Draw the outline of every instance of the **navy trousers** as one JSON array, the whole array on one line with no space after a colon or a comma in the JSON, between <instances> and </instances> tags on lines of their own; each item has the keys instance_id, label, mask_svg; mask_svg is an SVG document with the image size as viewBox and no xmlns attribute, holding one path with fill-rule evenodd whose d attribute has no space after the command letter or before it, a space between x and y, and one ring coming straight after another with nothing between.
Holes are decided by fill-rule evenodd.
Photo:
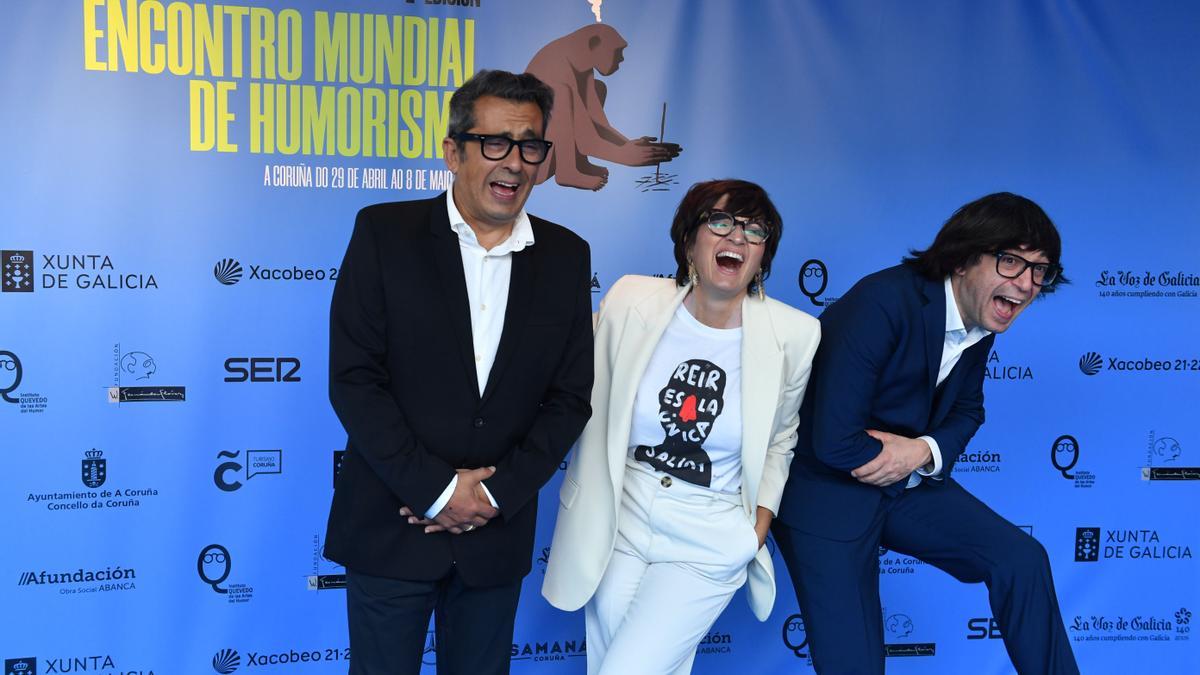
<instances>
[{"instance_id":1,"label":"navy trousers","mask_svg":"<svg viewBox=\"0 0 1200 675\"><path fill-rule=\"evenodd\" d=\"M879 592L878 549L880 545L934 565L963 582L987 584L991 609L1001 630L1008 655L1020 675L1078 675L1078 670L1061 617L1046 552L1038 541L991 510L950 478L942 485L921 484L893 498L884 498L871 524L860 538L850 541L834 541L808 534L776 520L772 531L793 580L816 672L834 675L872 675L884 672L883 627Z\"/></svg>"},{"instance_id":2,"label":"navy trousers","mask_svg":"<svg viewBox=\"0 0 1200 675\"><path fill-rule=\"evenodd\" d=\"M502 586L479 588L465 586L453 570L446 578L433 581L411 581L370 576L347 569L347 604L350 641L350 675L419 675L423 662L436 663L437 675L508 675L515 617L521 586L521 579ZM435 619L435 636L427 634L431 613Z\"/></svg>"}]
</instances>

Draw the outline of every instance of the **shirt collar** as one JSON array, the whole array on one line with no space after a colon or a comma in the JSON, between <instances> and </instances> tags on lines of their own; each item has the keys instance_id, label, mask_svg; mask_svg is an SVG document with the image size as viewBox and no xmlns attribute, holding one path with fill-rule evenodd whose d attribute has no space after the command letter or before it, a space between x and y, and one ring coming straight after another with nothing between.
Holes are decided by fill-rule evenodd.
<instances>
[{"instance_id":1,"label":"shirt collar","mask_svg":"<svg viewBox=\"0 0 1200 675\"><path fill-rule=\"evenodd\" d=\"M500 254L520 251L535 243L534 234L529 216L525 210L521 209L514 223L512 231L507 239L499 245L493 248L493 253ZM447 213L451 228L462 241L464 239L472 243L478 243L474 232L466 222L457 208L453 196L454 184L452 183L446 194Z\"/></svg>"},{"instance_id":2,"label":"shirt collar","mask_svg":"<svg viewBox=\"0 0 1200 675\"><path fill-rule=\"evenodd\" d=\"M980 327L975 327L971 331L967 331L954 296L951 278L948 274L944 281L944 287L946 299L946 314L945 329L946 333L952 333L962 337L973 337L977 335L981 339L991 333Z\"/></svg>"}]
</instances>

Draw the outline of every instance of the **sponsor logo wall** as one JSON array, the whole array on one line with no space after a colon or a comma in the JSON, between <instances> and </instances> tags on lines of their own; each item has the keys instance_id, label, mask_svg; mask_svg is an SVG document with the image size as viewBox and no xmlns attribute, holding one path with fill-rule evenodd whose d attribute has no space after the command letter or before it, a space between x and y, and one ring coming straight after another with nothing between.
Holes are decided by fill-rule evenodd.
<instances>
[{"instance_id":1,"label":"sponsor logo wall","mask_svg":"<svg viewBox=\"0 0 1200 675\"><path fill-rule=\"evenodd\" d=\"M1122 4L1014 14L995 3L888 3L868 9L828 0L731 4L571 0L355 3L341 0L251 1L241 5L133 0L62 3L14 0L1 9L0 84L11 95L0 115L9 136L0 172L0 460L6 555L0 557L0 656L7 675L67 672L140 673L346 672L345 569L322 557L326 516L347 440L328 402L328 309L357 211L370 203L434 197L450 183L440 150L452 92L480 68L524 70L541 47L600 21L628 43L602 63L561 63L570 80L604 85L578 100L622 138L655 137L684 149L662 165L644 166L626 152L555 141L556 171L534 190L528 211L568 226L590 241L593 308L623 274L673 277L677 270L668 232L678 203L693 182L723 176L751 179L767 188L786 223L765 292L817 316L865 276L926 245L954 208L989 191L1010 190L1037 199L1060 226L1068 284L1036 301L995 344L984 365L987 421L957 461L953 478L1044 545L1051 562L1065 622L1083 672L1200 672L1200 644L1190 636L1200 599L1196 505L1200 499L1200 437L1191 422L1200 392L1200 208L1194 187L1196 95L1174 75L1200 68L1193 34L1200 8L1187 3ZM1010 673L999 625L982 586L968 585L901 551L882 549L877 557L888 673ZM810 672L813 650L783 562L770 541L779 587L773 614L759 624L739 593L699 645L694 673ZM540 596L563 471L558 471L541 495L537 535L511 651L513 673L584 673L587 649L582 614L553 611ZM973 34L970 48L944 38L946 25ZM422 661L434 673L438 647L431 631ZM1080 41L1078 11L1102 36Z\"/></svg>"}]
</instances>

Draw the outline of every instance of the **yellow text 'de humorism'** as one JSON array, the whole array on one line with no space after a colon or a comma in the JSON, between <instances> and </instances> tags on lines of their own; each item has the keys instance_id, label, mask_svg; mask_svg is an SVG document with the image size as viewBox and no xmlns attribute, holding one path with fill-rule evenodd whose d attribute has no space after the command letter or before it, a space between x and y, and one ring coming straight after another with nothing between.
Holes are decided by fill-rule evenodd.
<instances>
[{"instance_id":1,"label":"yellow text 'de humorism'","mask_svg":"<svg viewBox=\"0 0 1200 675\"><path fill-rule=\"evenodd\" d=\"M251 153L427 158L441 157L441 141L448 123L448 98L474 71L474 20L466 19L316 11L307 20L300 10L148 0L84 0L84 64L85 70L189 76L189 147L196 151L238 152L235 131L247 138ZM248 80L248 95L243 99L236 80Z\"/></svg>"}]
</instances>

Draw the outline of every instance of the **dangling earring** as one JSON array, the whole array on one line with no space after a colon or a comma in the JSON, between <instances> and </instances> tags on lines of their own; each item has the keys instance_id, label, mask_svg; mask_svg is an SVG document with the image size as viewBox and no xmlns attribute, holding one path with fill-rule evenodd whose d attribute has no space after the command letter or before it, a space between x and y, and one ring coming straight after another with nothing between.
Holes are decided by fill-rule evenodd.
<instances>
[{"instance_id":1,"label":"dangling earring","mask_svg":"<svg viewBox=\"0 0 1200 675\"><path fill-rule=\"evenodd\" d=\"M698 287L699 281L699 276L693 264L689 258L688 265L688 269L689 281L693 288Z\"/></svg>"},{"instance_id":2,"label":"dangling earring","mask_svg":"<svg viewBox=\"0 0 1200 675\"><path fill-rule=\"evenodd\" d=\"M764 302L765 298L765 292L764 290L762 268L755 275L755 283L759 300Z\"/></svg>"}]
</instances>

